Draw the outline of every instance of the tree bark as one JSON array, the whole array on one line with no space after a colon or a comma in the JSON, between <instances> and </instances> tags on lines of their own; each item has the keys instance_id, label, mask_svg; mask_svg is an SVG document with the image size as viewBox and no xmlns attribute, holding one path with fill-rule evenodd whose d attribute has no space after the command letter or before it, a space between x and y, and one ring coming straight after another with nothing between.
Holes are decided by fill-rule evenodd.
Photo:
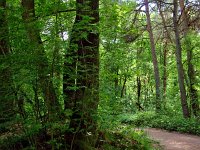
<instances>
[{"instance_id":1,"label":"tree bark","mask_svg":"<svg viewBox=\"0 0 200 150\"><path fill-rule=\"evenodd\" d=\"M177 17L178 9L178 4L177 0L173 0L174 7L173 16L173 20L175 36L176 52L176 59L178 75L179 89L180 89L181 103L182 107L183 115L185 118L189 118L190 116L189 110L188 107L186 93L184 81L184 73L182 61L182 50L180 40L179 30Z\"/></svg>"},{"instance_id":2,"label":"tree bark","mask_svg":"<svg viewBox=\"0 0 200 150\"><path fill-rule=\"evenodd\" d=\"M194 67L192 63L192 58L193 54L191 46L190 47L191 42L189 38L188 37L189 27L188 22L189 24L188 15L186 11L185 6L185 5L183 0L179 0L179 4L181 9L182 15L183 30L184 42L186 46L187 54L188 74L189 82L189 89L190 101L192 108L192 109L194 116L197 116L200 109L199 106L197 90L194 88L195 86L196 79Z\"/></svg>"},{"instance_id":3,"label":"tree bark","mask_svg":"<svg viewBox=\"0 0 200 150\"><path fill-rule=\"evenodd\" d=\"M1 0L0 3L0 64L5 64L0 67L0 123L3 122L8 121L14 114L13 108L14 106L14 93L12 87L11 73L9 65L9 53L10 55L9 48L9 39L8 35L9 31L8 30L8 26L6 16L6 0Z\"/></svg>"},{"instance_id":4,"label":"tree bark","mask_svg":"<svg viewBox=\"0 0 200 150\"><path fill-rule=\"evenodd\" d=\"M142 109L140 100L141 92L141 81L140 76L137 76L137 100L136 105L137 103L138 109L139 111L143 110L143 107Z\"/></svg>"},{"instance_id":5,"label":"tree bark","mask_svg":"<svg viewBox=\"0 0 200 150\"><path fill-rule=\"evenodd\" d=\"M119 76L118 78L119 74L119 68L118 66L115 70L115 75L116 75L114 79L114 83L115 95L117 98L119 95Z\"/></svg>"},{"instance_id":6,"label":"tree bark","mask_svg":"<svg viewBox=\"0 0 200 150\"><path fill-rule=\"evenodd\" d=\"M70 128L74 131L67 134L67 143L71 145L71 149L80 150L78 149L85 150L90 147L94 147L96 140L96 119L95 119L99 98L99 35L97 27L97 23L99 22L99 1L87 0L76 0L77 5L76 6L76 16L71 35L70 48L69 52L72 57L72 63L76 69L69 74L68 72L64 79L67 79L70 75L72 78L71 83L67 83L68 85L71 84L77 88L73 91L71 91L70 96L67 92L68 88L64 93L65 97L70 97L70 104L72 101L72 108L73 112L70 123ZM71 66L65 66L66 70L72 66L69 64ZM72 98L71 96L76 96ZM69 58L65 58L68 60ZM90 133L90 135L86 134Z\"/></svg>"},{"instance_id":7,"label":"tree bark","mask_svg":"<svg viewBox=\"0 0 200 150\"><path fill-rule=\"evenodd\" d=\"M167 44L168 44L167 40L166 40L163 51L163 99L167 98L166 97L167 85Z\"/></svg>"},{"instance_id":8,"label":"tree bark","mask_svg":"<svg viewBox=\"0 0 200 150\"><path fill-rule=\"evenodd\" d=\"M152 58L154 69L154 75L156 87L156 109L158 112L161 108L161 100L160 83L160 77L158 64L155 45L154 38L154 36L152 30L150 15L149 10L149 4L148 0L144 0L145 4L146 13L147 21L147 29L149 33L150 41L151 50Z\"/></svg>"},{"instance_id":9,"label":"tree bark","mask_svg":"<svg viewBox=\"0 0 200 150\"><path fill-rule=\"evenodd\" d=\"M124 80L121 91L121 97L122 99L125 94L125 91L127 79L127 76L125 74L124 79Z\"/></svg>"}]
</instances>

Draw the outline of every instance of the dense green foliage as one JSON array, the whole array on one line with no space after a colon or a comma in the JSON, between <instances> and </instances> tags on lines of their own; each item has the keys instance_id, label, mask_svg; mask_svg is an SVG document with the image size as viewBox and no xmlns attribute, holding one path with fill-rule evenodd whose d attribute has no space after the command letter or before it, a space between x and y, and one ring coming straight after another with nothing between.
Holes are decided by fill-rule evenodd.
<instances>
[{"instance_id":1,"label":"dense green foliage","mask_svg":"<svg viewBox=\"0 0 200 150\"><path fill-rule=\"evenodd\" d=\"M200 3L196 0L185 2L181 0L179 5L176 0L169 3L165 1L155 1L123 0L57 0L53 1L39 0L0 0L0 149L16 150L25 149L64 149L68 150L113 149L136 149L140 150L152 149L151 142L144 133L134 130L135 127L154 127L200 135L200 128L199 124L200 110L199 100L200 94L200 60L199 7ZM183 12L176 14L176 7ZM149 8L150 13L148 16L147 9Z\"/></svg>"}]
</instances>

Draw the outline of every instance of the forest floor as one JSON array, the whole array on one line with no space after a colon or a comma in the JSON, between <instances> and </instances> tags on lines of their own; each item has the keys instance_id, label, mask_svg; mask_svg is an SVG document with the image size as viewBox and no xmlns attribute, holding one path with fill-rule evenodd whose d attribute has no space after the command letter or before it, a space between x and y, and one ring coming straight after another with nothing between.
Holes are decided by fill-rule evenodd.
<instances>
[{"instance_id":1,"label":"forest floor","mask_svg":"<svg viewBox=\"0 0 200 150\"><path fill-rule=\"evenodd\" d=\"M160 146L165 150L200 150L200 137L198 136L186 134L182 134L177 132L170 132L165 130L150 128L148 128L143 130L147 133L148 137L155 141L159 142ZM159 145L155 144L156 147L159 147L157 146Z\"/></svg>"}]
</instances>

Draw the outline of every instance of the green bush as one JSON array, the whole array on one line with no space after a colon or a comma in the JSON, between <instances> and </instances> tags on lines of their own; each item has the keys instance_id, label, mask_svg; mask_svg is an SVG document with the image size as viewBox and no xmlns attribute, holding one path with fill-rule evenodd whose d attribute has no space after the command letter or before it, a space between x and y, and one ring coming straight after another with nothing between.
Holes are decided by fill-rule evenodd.
<instances>
[{"instance_id":1,"label":"green bush","mask_svg":"<svg viewBox=\"0 0 200 150\"><path fill-rule=\"evenodd\" d=\"M135 124L133 125L137 126L145 126L149 124L149 123L152 119L152 118L156 117L156 114L153 112L148 111L150 112L145 112L134 114L136 115L128 114L123 114L119 116L119 119L121 123Z\"/></svg>"}]
</instances>

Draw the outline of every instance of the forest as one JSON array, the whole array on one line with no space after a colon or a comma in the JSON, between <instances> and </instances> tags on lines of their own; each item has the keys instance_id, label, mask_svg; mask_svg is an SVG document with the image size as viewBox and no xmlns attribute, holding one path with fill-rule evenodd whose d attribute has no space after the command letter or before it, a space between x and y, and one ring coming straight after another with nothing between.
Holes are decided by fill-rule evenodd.
<instances>
[{"instance_id":1,"label":"forest","mask_svg":"<svg viewBox=\"0 0 200 150\"><path fill-rule=\"evenodd\" d=\"M153 150L155 143L140 128L155 128L191 134L200 136L200 4L200 0L51 0L0 0L0 150L135 150Z\"/></svg>"}]
</instances>

